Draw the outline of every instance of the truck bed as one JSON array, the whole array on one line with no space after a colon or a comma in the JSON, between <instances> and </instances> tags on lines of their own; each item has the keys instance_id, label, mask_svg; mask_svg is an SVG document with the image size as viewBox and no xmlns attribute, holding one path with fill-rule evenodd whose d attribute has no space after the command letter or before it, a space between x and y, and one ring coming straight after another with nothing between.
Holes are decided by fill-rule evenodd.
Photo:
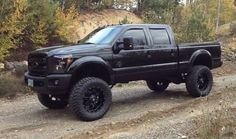
<instances>
[{"instance_id":1,"label":"truck bed","mask_svg":"<svg viewBox=\"0 0 236 139\"><path fill-rule=\"evenodd\" d=\"M220 43L215 41L210 41L212 42L208 42L194 43L184 43L178 44L179 47L183 47L194 46L213 46L220 45Z\"/></svg>"},{"instance_id":2,"label":"truck bed","mask_svg":"<svg viewBox=\"0 0 236 139\"><path fill-rule=\"evenodd\" d=\"M206 54L210 54L208 55L212 58L204 57L203 58L198 60L200 62L205 62L209 59L211 59L210 64L211 62L212 67L211 67L212 69L218 67L222 65L221 58L221 47L219 42L202 42L200 43L183 43L178 45L179 53L179 55L180 69L184 71L188 69L188 66L191 66L193 63L190 62L195 61L195 56L199 55L199 54L203 55Z\"/></svg>"}]
</instances>

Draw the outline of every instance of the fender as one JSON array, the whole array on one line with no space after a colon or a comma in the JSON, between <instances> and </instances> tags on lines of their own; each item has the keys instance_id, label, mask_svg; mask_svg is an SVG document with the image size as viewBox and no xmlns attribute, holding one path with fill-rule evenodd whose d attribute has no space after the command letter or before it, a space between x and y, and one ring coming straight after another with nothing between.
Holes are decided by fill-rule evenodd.
<instances>
[{"instance_id":1,"label":"fender","mask_svg":"<svg viewBox=\"0 0 236 139\"><path fill-rule=\"evenodd\" d=\"M88 64L98 64L103 66L109 73L110 74L112 73L112 69L110 65L101 58L96 56L87 56L80 58L75 61L71 64L67 70L68 73L73 73L75 72L80 68L87 65Z\"/></svg>"},{"instance_id":2,"label":"fender","mask_svg":"<svg viewBox=\"0 0 236 139\"><path fill-rule=\"evenodd\" d=\"M209 51L202 49L199 50L195 51L192 55L189 62L189 67L192 67L196 59L201 55L205 55L210 58L211 61L211 53Z\"/></svg>"}]
</instances>

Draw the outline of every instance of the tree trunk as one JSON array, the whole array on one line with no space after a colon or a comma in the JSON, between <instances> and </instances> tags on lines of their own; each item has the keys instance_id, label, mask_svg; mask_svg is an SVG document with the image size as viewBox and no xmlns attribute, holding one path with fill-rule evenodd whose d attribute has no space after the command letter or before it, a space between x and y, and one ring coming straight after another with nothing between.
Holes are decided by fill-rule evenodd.
<instances>
[{"instance_id":1,"label":"tree trunk","mask_svg":"<svg viewBox=\"0 0 236 139\"><path fill-rule=\"evenodd\" d=\"M144 6L145 0L138 0L138 13L142 13L145 7Z\"/></svg>"},{"instance_id":2,"label":"tree trunk","mask_svg":"<svg viewBox=\"0 0 236 139\"><path fill-rule=\"evenodd\" d=\"M218 32L218 30L220 22L220 18L221 4L221 0L218 0L218 4L217 17L216 28L216 32Z\"/></svg>"}]
</instances>

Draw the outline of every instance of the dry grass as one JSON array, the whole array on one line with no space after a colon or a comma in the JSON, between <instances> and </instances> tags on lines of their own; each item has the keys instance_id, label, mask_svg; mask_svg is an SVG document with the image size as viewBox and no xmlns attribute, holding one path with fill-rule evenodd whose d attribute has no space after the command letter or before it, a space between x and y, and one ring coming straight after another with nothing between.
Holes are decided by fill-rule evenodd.
<instances>
[{"instance_id":1,"label":"dry grass","mask_svg":"<svg viewBox=\"0 0 236 139\"><path fill-rule=\"evenodd\" d=\"M30 89L24 85L23 79L21 78L19 78L15 76L10 73L2 72L0 75L0 97L14 98L14 97L19 95L22 94L31 93Z\"/></svg>"},{"instance_id":2,"label":"dry grass","mask_svg":"<svg viewBox=\"0 0 236 139\"><path fill-rule=\"evenodd\" d=\"M217 30L216 34L218 37L227 36L231 35L231 31L230 27L231 23L226 23L228 24L225 24L219 27L218 32Z\"/></svg>"},{"instance_id":3,"label":"dry grass","mask_svg":"<svg viewBox=\"0 0 236 139\"><path fill-rule=\"evenodd\" d=\"M232 139L236 137L235 134L235 125L232 120L233 119L228 118L224 118L218 117L215 119L208 119L210 120L206 122L202 128L200 128L199 137L199 138L204 139L221 139L223 138Z\"/></svg>"},{"instance_id":4,"label":"dry grass","mask_svg":"<svg viewBox=\"0 0 236 139\"><path fill-rule=\"evenodd\" d=\"M232 139L236 137L235 132L235 120L231 117L235 115L233 115L227 112L224 112L225 114L227 113L227 115L222 114L222 111L216 111L217 114L211 114L207 115L203 121L202 121L203 123L199 130L199 132L198 137L202 139L220 139L225 138L229 139L233 138Z\"/></svg>"},{"instance_id":5,"label":"dry grass","mask_svg":"<svg viewBox=\"0 0 236 139\"><path fill-rule=\"evenodd\" d=\"M227 58L228 60L235 59L236 57L236 35L235 37L236 31L236 21L233 21L233 22L220 26L218 32L216 33L218 37L218 39L222 44L223 48L222 46L223 56Z\"/></svg>"},{"instance_id":6,"label":"dry grass","mask_svg":"<svg viewBox=\"0 0 236 139\"><path fill-rule=\"evenodd\" d=\"M232 105L232 101L228 101L231 99L232 100L231 96L227 96L227 95L219 101L219 105L218 106L214 106L214 110L212 111L207 110L209 109L204 109L207 106L203 106L203 113L202 119L200 121L201 124L200 125L197 135L198 138L205 139L232 139L236 138L236 120L235 118L236 108L231 107Z\"/></svg>"}]
</instances>

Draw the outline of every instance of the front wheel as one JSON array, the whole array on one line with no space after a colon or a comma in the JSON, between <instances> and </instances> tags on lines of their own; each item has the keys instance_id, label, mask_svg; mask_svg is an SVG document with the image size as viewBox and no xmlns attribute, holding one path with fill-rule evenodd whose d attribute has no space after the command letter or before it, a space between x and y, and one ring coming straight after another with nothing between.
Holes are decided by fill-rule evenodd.
<instances>
[{"instance_id":1,"label":"front wheel","mask_svg":"<svg viewBox=\"0 0 236 139\"><path fill-rule=\"evenodd\" d=\"M91 121L99 119L103 117L106 113L111 105L112 97L110 88L106 82L98 78L92 77L88 77L82 79L76 84L72 90L69 100L69 107L72 112L79 118L82 120L87 121Z\"/></svg>"},{"instance_id":2,"label":"front wheel","mask_svg":"<svg viewBox=\"0 0 236 139\"><path fill-rule=\"evenodd\" d=\"M62 109L66 107L68 103L66 96L62 95L63 96L55 96L48 94L38 94L38 98L41 104L45 106L50 109Z\"/></svg>"},{"instance_id":3,"label":"front wheel","mask_svg":"<svg viewBox=\"0 0 236 139\"><path fill-rule=\"evenodd\" d=\"M149 88L150 89L156 92L161 92L165 91L168 86L169 86L169 82L165 81L160 81L152 80L148 80L147 82L146 80L147 85Z\"/></svg>"},{"instance_id":4,"label":"front wheel","mask_svg":"<svg viewBox=\"0 0 236 139\"><path fill-rule=\"evenodd\" d=\"M186 80L186 86L188 93L194 97L198 97L207 96L210 92L212 88L213 84L213 77L211 72L209 68L205 66L194 66L189 73Z\"/></svg>"}]
</instances>

